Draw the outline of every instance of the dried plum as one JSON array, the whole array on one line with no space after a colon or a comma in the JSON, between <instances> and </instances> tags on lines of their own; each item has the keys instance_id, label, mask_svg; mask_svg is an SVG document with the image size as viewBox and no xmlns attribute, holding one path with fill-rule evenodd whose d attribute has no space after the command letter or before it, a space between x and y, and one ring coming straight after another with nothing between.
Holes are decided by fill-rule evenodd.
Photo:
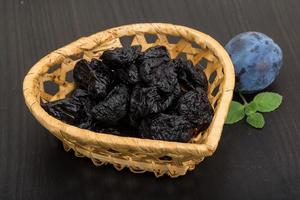
<instances>
[{"instance_id":1,"label":"dried plum","mask_svg":"<svg viewBox=\"0 0 300 200\"><path fill-rule=\"evenodd\" d=\"M138 120L150 114L159 113L161 110L160 106L161 100L161 98L158 92L156 87L151 87L145 88L138 86L136 87L135 87L131 95L130 103L129 114L130 119L133 126L136 126Z\"/></svg>"},{"instance_id":2,"label":"dried plum","mask_svg":"<svg viewBox=\"0 0 300 200\"><path fill-rule=\"evenodd\" d=\"M131 95L130 104L129 114L130 122L131 125L136 127L142 119L153 114L160 113L166 110L179 98L180 94L180 90L179 85L178 85L172 94L166 95L161 95L156 87L141 87L139 86L135 87Z\"/></svg>"},{"instance_id":3,"label":"dried plum","mask_svg":"<svg viewBox=\"0 0 300 200\"><path fill-rule=\"evenodd\" d=\"M142 56L141 55L139 59L143 61L144 60L154 58L162 58L166 61L169 61L170 59L169 53L168 52L165 46L153 46L155 47L151 47L144 51L143 55Z\"/></svg>"},{"instance_id":4,"label":"dried plum","mask_svg":"<svg viewBox=\"0 0 300 200\"><path fill-rule=\"evenodd\" d=\"M155 59L154 58L152 59L147 59L142 62L139 66L139 71L141 79L146 83L151 83L151 82L153 78L152 72L156 69L161 65L167 63L164 59L159 58Z\"/></svg>"},{"instance_id":5,"label":"dried plum","mask_svg":"<svg viewBox=\"0 0 300 200\"><path fill-rule=\"evenodd\" d=\"M108 70L102 70L99 72L93 71L90 75L88 90L89 94L93 97L97 99L101 99L105 97L106 96L109 89L113 84L114 81L112 72Z\"/></svg>"},{"instance_id":6,"label":"dried plum","mask_svg":"<svg viewBox=\"0 0 300 200\"><path fill-rule=\"evenodd\" d=\"M197 128L201 131L207 129L212 120L213 116L213 110L209 102L205 91L200 88L198 88L194 91L190 91L181 96L177 103L177 106L176 111L177 109L179 115L184 116L187 120L196 125Z\"/></svg>"},{"instance_id":7,"label":"dried plum","mask_svg":"<svg viewBox=\"0 0 300 200\"><path fill-rule=\"evenodd\" d=\"M175 66L173 62L165 62L164 60L160 59L146 59L140 66L140 75L142 80L149 86L156 86L160 91L165 93L169 93L173 92L178 82L177 79L177 75L175 72Z\"/></svg>"},{"instance_id":8,"label":"dried plum","mask_svg":"<svg viewBox=\"0 0 300 200\"><path fill-rule=\"evenodd\" d=\"M200 64L195 65L194 67L193 64L190 60L188 60L181 58L176 58L173 63L175 64L176 71L178 75L178 79L179 83L183 85L186 89L190 90L194 90L195 88L200 87L204 90L207 91L208 87L208 81L206 76Z\"/></svg>"},{"instance_id":9,"label":"dried plum","mask_svg":"<svg viewBox=\"0 0 300 200\"><path fill-rule=\"evenodd\" d=\"M97 123L99 124L94 124L92 129L93 131L103 133L107 133L116 135L129 136L138 136L137 131L138 130L133 127L129 126L119 126L119 125L112 127L106 126L108 125L101 124Z\"/></svg>"},{"instance_id":10,"label":"dried plum","mask_svg":"<svg viewBox=\"0 0 300 200\"><path fill-rule=\"evenodd\" d=\"M99 59L92 58L90 62L90 65L91 69L96 70L102 67L102 63L103 65L102 61L98 60Z\"/></svg>"},{"instance_id":11,"label":"dried plum","mask_svg":"<svg viewBox=\"0 0 300 200\"><path fill-rule=\"evenodd\" d=\"M137 66L134 64L129 65L131 66L127 66L115 67L114 70L115 70L120 81L121 82L127 85L133 85L139 82L140 80Z\"/></svg>"},{"instance_id":12,"label":"dried plum","mask_svg":"<svg viewBox=\"0 0 300 200\"><path fill-rule=\"evenodd\" d=\"M214 114L206 93L208 85L207 79L199 63L194 67L192 62L185 59L180 58L172 60L165 46L157 46L149 48L145 51L141 53L141 46L133 46L104 51L100 59L93 59L89 62L83 59L77 62L74 68L73 75L76 89L65 99L47 103L41 103L42 107L51 115L69 124L82 128L97 132L113 134L124 136L129 136L171 141L188 142L193 137L193 133L196 127L201 131L205 130L211 122Z\"/></svg>"},{"instance_id":13,"label":"dried plum","mask_svg":"<svg viewBox=\"0 0 300 200\"><path fill-rule=\"evenodd\" d=\"M116 48L111 50L107 50L103 52L103 53L100 57L101 60L102 58L103 63L110 67L114 68L117 67L121 67L121 65L126 65L134 63L139 57L141 54L141 47L140 45L136 45L136 46L120 48Z\"/></svg>"},{"instance_id":14,"label":"dried plum","mask_svg":"<svg viewBox=\"0 0 300 200\"><path fill-rule=\"evenodd\" d=\"M162 111L165 111L169 113L171 110L171 113L175 110L176 104L181 95L181 89L179 84L178 83L175 87L174 91L171 93L167 95L162 96L163 100L161 104Z\"/></svg>"},{"instance_id":15,"label":"dried plum","mask_svg":"<svg viewBox=\"0 0 300 200\"><path fill-rule=\"evenodd\" d=\"M118 123L118 121L122 119L127 113L128 104L129 100L129 95L127 87L124 85L117 85L107 96L103 101L101 101L96 105L92 108L91 113L94 118L98 121L102 123L109 124L113 125Z\"/></svg>"},{"instance_id":16,"label":"dried plum","mask_svg":"<svg viewBox=\"0 0 300 200\"><path fill-rule=\"evenodd\" d=\"M170 93L173 92L178 82L177 79L177 74L175 73L175 69L173 64L170 61L168 64L159 66L153 73L153 79L151 83L151 85L152 85L156 86L159 90L166 93Z\"/></svg>"},{"instance_id":17,"label":"dried plum","mask_svg":"<svg viewBox=\"0 0 300 200\"><path fill-rule=\"evenodd\" d=\"M81 128L88 128L91 124L91 117L90 113L92 106L92 102L89 98L88 92L79 88L77 88L72 92L71 96L64 99L46 103L41 102L42 107L44 108L46 112L58 119L64 121L64 122L72 125L76 125Z\"/></svg>"},{"instance_id":18,"label":"dried plum","mask_svg":"<svg viewBox=\"0 0 300 200\"><path fill-rule=\"evenodd\" d=\"M90 100L88 92L85 90L79 89L75 89L71 96L73 100L81 103L83 107L86 114L89 115L90 115L90 112L93 105L92 101Z\"/></svg>"},{"instance_id":19,"label":"dried plum","mask_svg":"<svg viewBox=\"0 0 300 200\"><path fill-rule=\"evenodd\" d=\"M83 59L79 61L78 61L75 66L73 71L73 75L74 81L77 87L84 89L87 89L89 85L90 74L92 70L93 72L93 67L91 67L88 61L84 59Z\"/></svg>"},{"instance_id":20,"label":"dried plum","mask_svg":"<svg viewBox=\"0 0 300 200\"><path fill-rule=\"evenodd\" d=\"M135 84L140 80L139 78L138 69L136 65L136 62L138 58L141 54L141 47L140 45L138 46L129 47L121 48L117 48L112 50L108 50L104 52L100 58L102 59L103 63L104 63L112 69L116 71L117 76L122 83L127 84Z\"/></svg>"},{"instance_id":21,"label":"dried plum","mask_svg":"<svg viewBox=\"0 0 300 200\"><path fill-rule=\"evenodd\" d=\"M78 127L83 128L89 129L89 128L93 122L92 119L91 110L94 104L89 97L88 91L80 89L75 89L72 94L71 97L72 98L76 101L81 103L83 107L84 112L81 118L80 122L76 123L78 124Z\"/></svg>"},{"instance_id":22,"label":"dried plum","mask_svg":"<svg viewBox=\"0 0 300 200\"><path fill-rule=\"evenodd\" d=\"M43 103L41 104L42 106L45 110L47 112L54 117L65 122L66 123L73 125L78 124L82 121L83 118L86 118L84 107L81 102L75 99L71 98L65 98L65 99L53 101L54 102Z\"/></svg>"},{"instance_id":23,"label":"dried plum","mask_svg":"<svg viewBox=\"0 0 300 200\"><path fill-rule=\"evenodd\" d=\"M139 130L142 138L146 138L160 140L164 140L182 142L188 142L193 136L193 125L182 116L171 115L163 114L158 114L156 116L144 119L141 123Z\"/></svg>"},{"instance_id":24,"label":"dried plum","mask_svg":"<svg viewBox=\"0 0 300 200\"><path fill-rule=\"evenodd\" d=\"M139 70L140 76L143 82L147 84L149 86L158 86L161 91L166 92L172 92L172 89L174 89L174 85L173 82L175 82L174 77L176 78L175 72L174 65L169 65L170 59L170 57L166 48L167 47L161 46L157 46L149 48L139 57L139 61L136 63L139 63ZM169 82L165 80L171 78L169 84ZM162 68L165 67L167 68Z\"/></svg>"},{"instance_id":25,"label":"dried plum","mask_svg":"<svg viewBox=\"0 0 300 200\"><path fill-rule=\"evenodd\" d=\"M89 95L87 91L79 88L78 88L74 90L71 95L72 98L76 99L80 100L78 99L83 99L88 98Z\"/></svg>"},{"instance_id":26,"label":"dried plum","mask_svg":"<svg viewBox=\"0 0 300 200\"><path fill-rule=\"evenodd\" d=\"M100 61L95 60L97 59L92 59L91 63L83 59L76 63L75 68L74 66L73 76L75 83L78 87L83 89L88 90L89 94L94 98L103 98L107 95L107 91L114 81L112 71Z\"/></svg>"}]
</instances>

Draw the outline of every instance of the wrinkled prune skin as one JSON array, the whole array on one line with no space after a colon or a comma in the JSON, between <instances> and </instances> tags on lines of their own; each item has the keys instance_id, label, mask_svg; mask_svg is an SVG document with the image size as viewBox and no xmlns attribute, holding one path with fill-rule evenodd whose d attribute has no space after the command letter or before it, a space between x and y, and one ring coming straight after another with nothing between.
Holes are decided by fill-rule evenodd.
<instances>
[{"instance_id":1,"label":"wrinkled prune skin","mask_svg":"<svg viewBox=\"0 0 300 200\"><path fill-rule=\"evenodd\" d=\"M79 61L78 61L75 66L73 71L73 75L74 81L77 87L84 89L87 89L89 85L90 74L93 69L87 60L83 59Z\"/></svg>"},{"instance_id":2,"label":"wrinkled prune skin","mask_svg":"<svg viewBox=\"0 0 300 200\"><path fill-rule=\"evenodd\" d=\"M170 94L169 95L165 95L163 96L163 100L161 104L162 111L165 111L167 113L175 113L171 111L174 111L176 107L176 104L178 100L182 94L182 92L179 84L178 83L175 87L174 91Z\"/></svg>"},{"instance_id":3,"label":"wrinkled prune skin","mask_svg":"<svg viewBox=\"0 0 300 200\"><path fill-rule=\"evenodd\" d=\"M97 124L93 124L92 131L103 133L107 133L116 135L129 136L138 136L137 129L136 129L133 127L126 125L128 126L120 125L122 126L117 125L112 127L107 126L107 125L96 123Z\"/></svg>"},{"instance_id":4,"label":"wrinkled prune skin","mask_svg":"<svg viewBox=\"0 0 300 200\"><path fill-rule=\"evenodd\" d=\"M100 61L95 60L97 59L93 59L90 63L83 59L76 63L73 73L73 77L76 85L80 88L87 90L90 95L92 98L101 99L105 97L106 96L110 86L113 85L113 74L111 70Z\"/></svg>"},{"instance_id":5,"label":"wrinkled prune skin","mask_svg":"<svg viewBox=\"0 0 300 200\"><path fill-rule=\"evenodd\" d=\"M160 91L165 93L169 93L173 92L178 82L177 79L177 75L175 72L175 66L173 62L167 62L160 58L158 59L148 59L141 63L140 68L140 76L143 81L149 86L156 86Z\"/></svg>"},{"instance_id":6,"label":"wrinkled prune skin","mask_svg":"<svg viewBox=\"0 0 300 200\"><path fill-rule=\"evenodd\" d=\"M102 64L103 64L102 61L98 60L99 59L92 58L90 62L90 67L94 70L98 70L96 69L101 68Z\"/></svg>"},{"instance_id":7,"label":"wrinkled prune skin","mask_svg":"<svg viewBox=\"0 0 300 200\"><path fill-rule=\"evenodd\" d=\"M153 46L155 47L151 47L144 51L143 55L139 57L139 60L143 61L147 59L156 58L162 58L167 61L171 60L170 59L170 58L169 54L165 46Z\"/></svg>"},{"instance_id":8,"label":"wrinkled prune skin","mask_svg":"<svg viewBox=\"0 0 300 200\"><path fill-rule=\"evenodd\" d=\"M162 112L166 110L179 98L180 94L180 89L179 85L176 86L173 93L171 94L160 94L158 88L153 86L151 87L142 87L138 85L133 89L130 100L129 116L131 125L133 126L137 126L140 120L150 115Z\"/></svg>"},{"instance_id":9,"label":"wrinkled prune skin","mask_svg":"<svg viewBox=\"0 0 300 200\"><path fill-rule=\"evenodd\" d=\"M106 96L109 89L112 86L114 81L112 77L113 77L113 75L111 71L107 70L102 70L101 72L97 72L93 71L90 75L91 75L89 81L88 91L91 96L92 97L96 99L102 99Z\"/></svg>"},{"instance_id":10,"label":"wrinkled prune skin","mask_svg":"<svg viewBox=\"0 0 300 200\"><path fill-rule=\"evenodd\" d=\"M160 106L161 100L161 98L158 92L156 87L149 87L145 88L138 86L136 87L135 87L131 95L129 112L129 116L131 123L133 126L137 126L138 122L136 121L147 116L148 115L160 112L161 110Z\"/></svg>"},{"instance_id":11,"label":"wrinkled prune skin","mask_svg":"<svg viewBox=\"0 0 300 200\"><path fill-rule=\"evenodd\" d=\"M82 105L86 114L86 115L90 116L90 112L92 107L93 107L93 104L89 97L89 95L87 91L85 90L79 89L75 89L72 94L71 96L74 100L75 101L80 102Z\"/></svg>"},{"instance_id":12,"label":"wrinkled prune skin","mask_svg":"<svg viewBox=\"0 0 300 200\"><path fill-rule=\"evenodd\" d=\"M134 63L138 58L141 54L141 48L142 47L139 45L134 46L121 48L116 48L111 50L107 50L103 52L103 53L100 57L105 65L109 66L110 67L120 67L121 65L130 64Z\"/></svg>"},{"instance_id":13,"label":"wrinkled prune skin","mask_svg":"<svg viewBox=\"0 0 300 200\"><path fill-rule=\"evenodd\" d=\"M91 110L94 104L90 99L89 96L88 91L77 88L72 93L71 98L72 98L76 101L81 103L83 108L83 113L81 117L81 120L76 123L79 128L89 129L89 127L91 127L93 122L91 112Z\"/></svg>"},{"instance_id":14,"label":"wrinkled prune skin","mask_svg":"<svg viewBox=\"0 0 300 200\"><path fill-rule=\"evenodd\" d=\"M154 58L152 59L147 59L142 62L139 66L139 71L141 79L146 83L151 83L153 78L153 75L151 73L161 65L166 63L169 62L161 58Z\"/></svg>"},{"instance_id":15,"label":"wrinkled prune skin","mask_svg":"<svg viewBox=\"0 0 300 200\"><path fill-rule=\"evenodd\" d=\"M132 84L138 83L140 80L138 69L138 68L135 64L131 64L129 68L128 74L128 78L126 77L129 83Z\"/></svg>"},{"instance_id":16,"label":"wrinkled prune skin","mask_svg":"<svg viewBox=\"0 0 300 200\"><path fill-rule=\"evenodd\" d=\"M89 82L88 91L91 96L92 97L96 99L103 99L107 94L107 93L113 84L114 82L114 75L112 71L102 62L98 60L94 59L92 59L90 64L94 70L90 72L90 77Z\"/></svg>"},{"instance_id":17,"label":"wrinkled prune skin","mask_svg":"<svg viewBox=\"0 0 300 200\"><path fill-rule=\"evenodd\" d=\"M155 70L151 73L153 73L151 83L150 81L150 85L156 86L159 90L165 93L169 93L173 92L178 82L177 79L177 74L175 73L175 69L173 64L170 62L168 63L160 66Z\"/></svg>"},{"instance_id":18,"label":"wrinkled prune skin","mask_svg":"<svg viewBox=\"0 0 300 200\"><path fill-rule=\"evenodd\" d=\"M139 82L140 80L140 79L137 66L134 64L129 65L131 66L125 67L115 67L114 69L116 72L118 77L121 82L127 85L133 85Z\"/></svg>"},{"instance_id":19,"label":"wrinkled prune skin","mask_svg":"<svg viewBox=\"0 0 300 200\"><path fill-rule=\"evenodd\" d=\"M175 65L172 65L174 64L170 62L170 57L166 48L167 47L161 46L157 46L149 48L143 53L143 55L139 57L139 70L140 76L143 82L147 84L149 86L156 86L163 92L169 93L173 91L175 86L177 82L175 70Z\"/></svg>"},{"instance_id":20,"label":"wrinkled prune skin","mask_svg":"<svg viewBox=\"0 0 300 200\"><path fill-rule=\"evenodd\" d=\"M127 87L124 85L117 85L107 96L103 101L101 101L96 105L92 108L91 113L92 115L98 122L106 124L114 125L118 123L125 115L126 117L128 107L129 99L129 95Z\"/></svg>"},{"instance_id":21,"label":"wrinkled prune skin","mask_svg":"<svg viewBox=\"0 0 300 200\"><path fill-rule=\"evenodd\" d=\"M182 142L188 142L193 136L193 129L192 124L188 121L182 116L171 115L163 114L158 114L158 115L144 119L141 123L139 128L140 132L142 138L146 138L160 140L164 140Z\"/></svg>"},{"instance_id":22,"label":"wrinkled prune skin","mask_svg":"<svg viewBox=\"0 0 300 200\"><path fill-rule=\"evenodd\" d=\"M47 112L51 115L60 120L71 125L76 125L81 128L89 128L92 122L90 113L92 106L92 102L89 98L88 92L79 88L77 88L72 92L71 96L64 99L46 103L41 103L42 106L45 110Z\"/></svg>"},{"instance_id":23,"label":"wrinkled prune skin","mask_svg":"<svg viewBox=\"0 0 300 200\"><path fill-rule=\"evenodd\" d=\"M72 125L79 124L82 120L82 118L86 118L84 107L82 104L82 102L72 98L66 98L64 99L46 103L41 103L41 105L45 110L47 112L54 117L64 122Z\"/></svg>"},{"instance_id":24,"label":"wrinkled prune skin","mask_svg":"<svg viewBox=\"0 0 300 200\"><path fill-rule=\"evenodd\" d=\"M211 122L214 114L206 94L208 82L199 63L194 67L191 61L179 58L174 60L171 59L165 46L158 46L152 47L141 53L141 46L132 46L134 47L118 48L106 51L99 57L103 60L93 59L89 62L83 59L76 63L73 73L76 89L65 99L47 103L41 103L42 107L51 115L69 124L85 129L97 132L113 134L123 136L139 137L152 139L182 142L188 142L193 136L194 131L197 127L200 131L206 130Z\"/></svg>"},{"instance_id":25,"label":"wrinkled prune skin","mask_svg":"<svg viewBox=\"0 0 300 200\"><path fill-rule=\"evenodd\" d=\"M207 129L211 122L213 118L213 109L210 104L207 97L206 93L203 89L199 88L198 88L194 91L190 91L181 96L177 103L177 107L176 109L179 115L184 117L190 122L194 124L198 129L200 131Z\"/></svg>"},{"instance_id":26,"label":"wrinkled prune skin","mask_svg":"<svg viewBox=\"0 0 300 200\"><path fill-rule=\"evenodd\" d=\"M87 91L79 88L78 88L74 90L71 95L72 98L76 99L80 100L78 99L83 99L88 98L89 95Z\"/></svg>"},{"instance_id":27,"label":"wrinkled prune skin","mask_svg":"<svg viewBox=\"0 0 300 200\"><path fill-rule=\"evenodd\" d=\"M130 85L136 84L140 80L136 63L137 60L141 54L141 46L139 45L137 46L128 47L122 48L117 48L112 50L108 50L103 53L100 58L102 59L103 63L104 63L112 69L115 70L118 77L121 82L125 84Z\"/></svg>"},{"instance_id":28,"label":"wrinkled prune skin","mask_svg":"<svg viewBox=\"0 0 300 200\"><path fill-rule=\"evenodd\" d=\"M178 80L180 84L181 84L188 90L193 90L199 87L200 87L205 91L207 91L208 87L208 81L206 76L200 64L199 63L193 67L193 63L189 60L181 58L176 58L173 62L175 65L176 71L178 76Z\"/></svg>"}]
</instances>

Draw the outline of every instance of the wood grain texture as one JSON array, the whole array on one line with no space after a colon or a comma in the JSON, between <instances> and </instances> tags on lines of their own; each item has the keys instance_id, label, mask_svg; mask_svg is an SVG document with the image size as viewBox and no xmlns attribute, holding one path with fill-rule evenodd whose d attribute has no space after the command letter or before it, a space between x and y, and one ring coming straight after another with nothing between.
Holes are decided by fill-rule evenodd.
<instances>
[{"instance_id":1,"label":"wood grain texture","mask_svg":"<svg viewBox=\"0 0 300 200\"><path fill-rule=\"evenodd\" d=\"M300 25L299 0L233 0L223 1L189 0L185 1L175 0L144 0L80 1L64 0L43 1L39 0L1 0L0 5L0 127L0 199L99 199L103 198L116 199L164 199L168 198L191 199L300 199L300 127L299 122L300 102L300 49ZM242 123L225 127L219 147L214 156L204 161L192 172L183 177L176 179L163 178L157 179L150 173L139 175L131 173L127 170L118 172L110 166L95 168L88 159L75 158L71 153L65 153L60 143L35 121L26 107L22 95L22 81L29 68L44 55L80 37L111 27L137 22L166 22L184 25L207 33L224 44L234 35L240 32L251 30L263 32L270 36L282 47L284 55L284 65L276 82L267 90L281 93L285 97L282 106L275 112L266 114L266 127L262 130L255 130Z\"/></svg>"}]
</instances>

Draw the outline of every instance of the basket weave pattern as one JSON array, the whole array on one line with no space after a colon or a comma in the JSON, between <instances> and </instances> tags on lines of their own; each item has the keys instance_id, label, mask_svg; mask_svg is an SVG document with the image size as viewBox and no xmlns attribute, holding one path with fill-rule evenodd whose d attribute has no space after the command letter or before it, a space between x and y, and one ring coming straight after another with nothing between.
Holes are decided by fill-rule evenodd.
<instances>
[{"instance_id":1,"label":"basket weave pattern","mask_svg":"<svg viewBox=\"0 0 300 200\"><path fill-rule=\"evenodd\" d=\"M47 55L31 68L24 80L23 89L26 104L37 120L62 142L66 151L73 149L77 157L88 156L96 166L109 163L113 164L116 169L120 170L127 166L132 172L139 173L147 171L154 172L157 177L166 174L172 177L183 175L189 170L194 169L195 165L214 152L216 148L221 135L223 125L232 96L234 84L234 76L233 67L229 57L221 45L209 36L195 30L186 27L169 24L151 23L153 24L136 24L123 26L106 30L87 37L83 37L76 41ZM83 58L89 60L99 57L104 50L124 46L126 41L130 41L129 45L141 45L143 50L156 45L163 45L167 47L172 58L179 56L185 56L195 64L200 62L206 65L205 73L209 80L208 97L215 111L215 116L209 128L204 132L199 134L189 143L170 142L136 138L122 137L107 134L103 134L81 129L64 123L47 114L40 106L40 100L51 101L64 98L74 89L74 83L68 79L77 61ZM59 88L53 94L44 87L46 83L56 84ZM152 41L148 41L151 35Z\"/></svg>"}]
</instances>

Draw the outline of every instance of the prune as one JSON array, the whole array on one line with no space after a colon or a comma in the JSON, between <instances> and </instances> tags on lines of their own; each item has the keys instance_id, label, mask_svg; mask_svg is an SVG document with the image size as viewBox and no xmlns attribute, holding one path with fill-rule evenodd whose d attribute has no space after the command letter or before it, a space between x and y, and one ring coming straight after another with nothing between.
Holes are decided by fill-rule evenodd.
<instances>
[{"instance_id":1,"label":"prune","mask_svg":"<svg viewBox=\"0 0 300 200\"><path fill-rule=\"evenodd\" d=\"M152 114L157 113L161 111L160 105L161 101L161 98L158 92L156 87L153 87L143 88L139 86L136 86L133 91L131 95L130 104L129 115L131 122L132 126L136 126L137 122L136 121L150 114Z\"/></svg>"},{"instance_id":2,"label":"prune","mask_svg":"<svg viewBox=\"0 0 300 200\"><path fill-rule=\"evenodd\" d=\"M171 113L173 113L172 111L174 111L176 106L176 102L177 102L181 95L181 89L179 84L178 83L175 87L174 91L170 94L169 95L165 95L161 98L163 98L163 100L161 104L162 111L166 111L168 113L171 111Z\"/></svg>"},{"instance_id":3,"label":"prune","mask_svg":"<svg viewBox=\"0 0 300 200\"><path fill-rule=\"evenodd\" d=\"M170 59L169 53L168 52L165 46L153 46L155 47L151 47L144 51L143 55L139 57L139 60L143 60L142 61L147 59L154 58L162 58L166 61L169 61Z\"/></svg>"},{"instance_id":4,"label":"prune","mask_svg":"<svg viewBox=\"0 0 300 200\"><path fill-rule=\"evenodd\" d=\"M136 61L141 54L141 46L132 46L134 47L117 48L112 50L108 50L103 53L100 58L102 59L104 63L112 69L116 71L117 76L122 83L127 84L132 84L130 85L136 84L139 80L139 78L138 69L136 65Z\"/></svg>"},{"instance_id":5,"label":"prune","mask_svg":"<svg viewBox=\"0 0 300 200\"><path fill-rule=\"evenodd\" d=\"M180 94L180 89L178 84L177 86L173 93L168 95L161 95L156 87L144 87L136 86L133 91L131 95L129 113L130 124L133 126L138 126L139 122L144 118L150 115L162 112L166 110L179 98Z\"/></svg>"},{"instance_id":6,"label":"prune","mask_svg":"<svg viewBox=\"0 0 300 200\"><path fill-rule=\"evenodd\" d=\"M85 111L87 115L89 115L93 104L89 97L89 95L87 91L85 90L79 89L75 89L73 93L72 94L71 98L73 98L73 100L81 103L84 108Z\"/></svg>"},{"instance_id":7,"label":"prune","mask_svg":"<svg viewBox=\"0 0 300 200\"><path fill-rule=\"evenodd\" d=\"M41 103L43 107L49 114L69 124L82 128L97 132L136 137L183 142L188 142L193 136L193 132L197 127L201 132L208 127L213 117L213 110L207 98L206 92L208 84L205 74L199 64L194 67L191 61L184 59L180 59L172 60L165 46L158 46L152 47L141 53L141 46L132 46L134 47L119 48L105 51L100 58L103 60L93 59L89 62L83 59L76 63L73 73L76 89L65 99L47 103Z\"/></svg>"},{"instance_id":8,"label":"prune","mask_svg":"<svg viewBox=\"0 0 300 200\"><path fill-rule=\"evenodd\" d=\"M151 85L153 85L157 87L160 91L167 93L169 93L173 92L178 82L177 79L177 74L175 73L175 69L172 63L170 61L168 64L159 66L153 73L153 78L151 82Z\"/></svg>"},{"instance_id":9,"label":"prune","mask_svg":"<svg viewBox=\"0 0 300 200\"><path fill-rule=\"evenodd\" d=\"M89 82L88 91L91 96L97 99L101 99L105 97L106 96L109 89L113 84L114 81L112 72L108 70L103 70L97 72L95 71L91 72Z\"/></svg>"},{"instance_id":10,"label":"prune","mask_svg":"<svg viewBox=\"0 0 300 200\"><path fill-rule=\"evenodd\" d=\"M103 63L110 67L114 68L115 67L121 67L121 65L126 65L134 63L138 58L141 54L141 46L139 45L136 46L120 48L116 48L111 50L107 50L103 52L103 53L100 57L101 60L102 58Z\"/></svg>"},{"instance_id":11,"label":"prune","mask_svg":"<svg viewBox=\"0 0 300 200\"><path fill-rule=\"evenodd\" d=\"M194 91L190 91L181 96L177 103L177 107L176 109L179 115L184 116L187 120L195 125L201 131L207 129L212 120L213 116L213 110L209 102L205 91L200 88L198 88Z\"/></svg>"},{"instance_id":12,"label":"prune","mask_svg":"<svg viewBox=\"0 0 300 200\"><path fill-rule=\"evenodd\" d=\"M98 121L105 124L109 124L113 125L118 123L118 121L122 119L127 113L127 111L129 100L129 95L127 87L124 85L117 85L107 96L103 101L101 101L96 105L92 108L91 113L94 118Z\"/></svg>"},{"instance_id":13,"label":"prune","mask_svg":"<svg viewBox=\"0 0 300 200\"><path fill-rule=\"evenodd\" d=\"M154 58L152 59L147 59L142 62L139 66L139 71L141 79L146 83L151 83L153 78L152 72L156 69L161 65L167 63L167 61L161 58Z\"/></svg>"},{"instance_id":14,"label":"prune","mask_svg":"<svg viewBox=\"0 0 300 200\"><path fill-rule=\"evenodd\" d=\"M71 97L72 98L76 101L81 103L83 107L84 112L82 116L81 115L81 119L78 123L78 127L82 128L86 128L88 129L91 125L93 121L92 120L91 110L93 106L94 103L90 100L88 92L85 90L79 89L75 89L72 94Z\"/></svg>"},{"instance_id":15,"label":"prune","mask_svg":"<svg viewBox=\"0 0 300 200\"><path fill-rule=\"evenodd\" d=\"M128 75L128 79L127 77L128 82L133 84L138 82L140 80L138 72L138 69L136 65L134 64L133 64L129 66Z\"/></svg>"},{"instance_id":16,"label":"prune","mask_svg":"<svg viewBox=\"0 0 300 200\"><path fill-rule=\"evenodd\" d=\"M112 68L117 72L117 75L120 81L125 84L128 85L133 85L139 82L140 80L137 66L134 64L129 65L131 66L126 66L116 67Z\"/></svg>"},{"instance_id":17,"label":"prune","mask_svg":"<svg viewBox=\"0 0 300 200\"><path fill-rule=\"evenodd\" d=\"M137 131L138 130L133 127L129 126L128 127L128 123L126 127L125 125L120 126L119 124L112 127L110 127L107 125L100 123L94 123L92 129L92 131L103 133L107 133L116 135L129 136L138 136Z\"/></svg>"},{"instance_id":18,"label":"prune","mask_svg":"<svg viewBox=\"0 0 300 200\"><path fill-rule=\"evenodd\" d=\"M78 87L83 89L88 90L89 94L94 98L101 98L105 97L109 88L112 84L114 79L113 80L113 75L111 70L100 61L93 59L90 64L89 62L83 59L79 61L78 61L75 66L74 68L73 75L75 83Z\"/></svg>"},{"instance_id":19,"label":"prune","mask_svg":"<svg viewBox=\"0 0 300 200\"><path fill-rule=\"evenodd\" d=\"M73 75L74 81L77 87L79 87L83 89L87 89L89 85L90 73L92 70L93 72L93 67L91 67L88 61L84 59L78 61L75 66L73 71Z\"/></svg>"},{"instance_id":20,"label":"prune","mask_svg":"<svg viewBox=\"0 0 300 200\"><path fill-rule=\"evenodd\" d=\"M174 62L175 66L178 77L178 82L184 86L187 90L193 90L198 87L200 87L204 90L207 91L208 87L208 81L206 76L200 64L193 66L193 64L190 60L179 58L178 58L174 60Z\"/></svg>"},{"instance_id":21,"label":"prune","mask_svg":"<svg viewBox=\"0 0 300 200\"><path fill-rule=\"evenodd\" d=\"M173 92L178 82L177 79L177 75L175 72L175 66L173 62L165 62L161 59L146 59L140 66L140 75L142 80L149 86L156 86L160 91L165 93L169 93Z\"/></svg>"},{"instance_id":22,"label":"prune","mask_svg":"<svg viewBox=\"0 0 300 200\"><path fill-rule=\"evenodd\" d=\"M99 59L92 58L90 62L90 67L94 70L96 70L102 67L102 63L103 65L102 61L98 60Z\"/></svg>"},{"instance_id":23,"label":"prune","mask_svg":"<svg viewBox=\"0 0 300 200\"><path fill-rule=\"evenodd\" d=\"M149 86L157 86L161 88L158 88L165 92L171 92L170 90L174 89L172 84L174 81L174 71L173 67L175 66L168 65L169 61L170 61L170 57L167 50L164 46L157 46L149 48L139 57L139 71L141 79L144 82ZM171 83L171 87L167 82L164 78L172 78L170 79ZM165 77L168 76L165 74L169 71L170 71L170 73L169 77ZM166 67L167 65L167 68L163 68L161 67ZM159 83L156 83L158 79Z\"/></svg>"},{"instance_id":24,"label":"prune","mask_svg":"<svg viewBox=\"0 0 300 200\"><path fill-rule=\"evenodd\" d=\"M54 117L67 123L72 125L79 124L82 120L83 118L86 119L86 115L85 112L84 107L82 104L82 102L72 98L66 98L64 99L46 103L41 103L42 106L45 110L47 112Z\"/></svg>"},{"instance_id":25,"label":"prune","mask_svg":"<svg viewBox=\"0 0 300 200\"><path fill-rule=\"evenodd\" d=\"M163 114L158 114L158 115L144 119L141 123L139 129L142 138L146 138L160 140L164 140L182 142L188 142L193 136L193 129L192 124L188 121L182 116L171 115Z\"/></svg>"}]
</instances>

